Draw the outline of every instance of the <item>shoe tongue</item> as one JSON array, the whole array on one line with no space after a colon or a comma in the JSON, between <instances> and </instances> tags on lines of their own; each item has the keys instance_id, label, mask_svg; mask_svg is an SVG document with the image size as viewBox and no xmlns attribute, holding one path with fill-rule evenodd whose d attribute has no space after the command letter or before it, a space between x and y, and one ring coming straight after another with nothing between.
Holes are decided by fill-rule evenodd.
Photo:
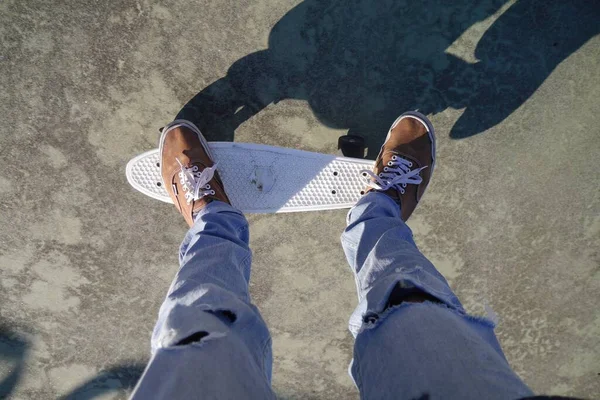
<instances>
[{"instance_id":1,"label":"shoe tongue","mask_svg":"<svg viewBox=\"0 0 600 400\"><path fill-rule=\"evenodd\" d=\"M195 148L188 149L183 152L183 155L188 163L197 165L203 168L208 165L213 163L209 156L205 153L204 149L200 147L193 147Z\"/></svg>"},{"instance_id":2,"label":"shoe tongue","mask_svg":"<svg viewBox=\"0 0 600 400\"><path fill-rule=\"evenodd\" d=\"M409 143L399 145L388 149L394 152L400 156L412 162L416 165L421 166L428 164L431 161L427 158L431 155L431 142L428 135L424 135L415 139Z\"/></svg>"},{"instance_id":3,"label":"shoe tongue","mask_svg":"<svg viewBox=\"0 0 600 400\"><path fill-rule=\"evenodd\" d=\"M208 167L203 160L200 159L196 157L190 157L192 158L188 158L188 166L190 167L194 166L194 165L198 167L200 171Z\"/></svg>"},{"instance_id":4,"label":"shoe tongue","mask_svg":"<svg viewBox=\"0 0 600 400\"><path fill-rule=\"evenodd\" d=\"M383 166L387 166L388 162L392 161L392 157L395 155L400 158L402 158L412 162L414 166L416 166L420 164L416 158L410 154L405 153L404 151L400 151L399 149L395 149L393 150L389 150L385 152L382 156L382 162Z\"/></svg>"}]
</instances>

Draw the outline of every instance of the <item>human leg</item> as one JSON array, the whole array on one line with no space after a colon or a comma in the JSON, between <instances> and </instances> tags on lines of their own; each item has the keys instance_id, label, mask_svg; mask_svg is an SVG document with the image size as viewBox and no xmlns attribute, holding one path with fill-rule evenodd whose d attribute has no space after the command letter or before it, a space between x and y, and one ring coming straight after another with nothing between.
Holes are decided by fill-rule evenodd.
<instances>
[{"instance_id":1,"label":"human leg","mask_svg":"<svg viewBox=\"0 0 600 400\"><path fill-rule=\"evenodd\" d=\"M152 338L152 357L131 398L204 398L209 399L274 398L270 385L272 363L271 342L268 330L258 310L251 302L248 288L251 266L251 252L248 246L248 224L242 213L231 206L215 171L209 178L201 173L214 166L209 156L203 151L194 126L174 123L164 130L163 180L177 207L191 226L180 248L180 267L161 307ZM167 155L173 153L180 163L169 170ZM197 181L204 178L208 180L197 185Z\"/></svg>"},{"instance_id":2,"label":"human leg","mask_svg":"<svg viewBox=\"0 0 600 400\"><path fill-rule=\"evenodd\" d=\"M494 325L491 321L467 315L458 299L454 294L443 277L418 249L405 222L416 206L430 178L434 163L433 129L425 117L415 114L408 123L396 122L401 132L393 132L393 126L388 137L395 141L393 146L383 148L376 165L376 173L372 175L376 187L361 199L348 215L348 226L342 237L342 244L356 281L359 304L350 319L350 330L356 339L351 374L365 399L473 398L502 399L518 398L532 393L511 369L506 360L493 331Z\"/></svg>"}]
</instances>

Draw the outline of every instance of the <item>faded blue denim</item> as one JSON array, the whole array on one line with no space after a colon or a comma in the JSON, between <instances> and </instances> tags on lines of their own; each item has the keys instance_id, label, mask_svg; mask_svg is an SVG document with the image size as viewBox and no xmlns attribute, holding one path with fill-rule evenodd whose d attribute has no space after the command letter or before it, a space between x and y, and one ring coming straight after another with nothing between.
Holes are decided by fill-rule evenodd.
<instances>
[{"instance_id":1,"label":"faded blue denim","mask_svg":"<svg viewBox=\"0 0 600 400\"><path fill-rule=\"evenodd\" d=\"M350 319L349 328L355 338L354 357L350 371L363 399L514 399L533 394L510 368L495 336L493 322L468 316L442 276L418 250L407 225L401 220L399 207L383 193L369 193L348 213L348 226L342 236L342 244L356 282L359 304ZM152 339L152 357L132 397L159 399L267 399L276 397L270 386L272 365L271 338L258 309L252 304L248 290L252 256L248 244L248 223L241 213L225 203L213 202L201 211L180 247L180 268L162 305ZM389 306L390 293L416 288L436 298L439 302L403 303Z\"/></svg>"}]
</instances>

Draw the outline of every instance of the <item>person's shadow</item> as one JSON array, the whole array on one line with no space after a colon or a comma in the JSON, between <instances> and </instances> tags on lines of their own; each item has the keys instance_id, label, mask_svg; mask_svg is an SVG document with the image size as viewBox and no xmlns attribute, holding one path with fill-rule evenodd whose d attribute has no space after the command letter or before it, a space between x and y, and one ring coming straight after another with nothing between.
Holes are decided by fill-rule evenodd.
<instances>
[{"instance_id":1,"label":"person's shadow","mask_svg":"<svg viewBox=\"0 0 600 400\"><path fill-rule=\"evenodd\" d=\"M475 49L475 60L468 62L445 51L473 24L483 21L501 8L507 0L427 0L417 1L395 0L306 0L290 11L274 26L269 37L269 48L243 57L232 65L226 76L206 87L188 102L176 116L196 123L209 140L232 141L236 127L270 104L285 99L306 100L319 120L328 127L343 129L366 137L370 157L375 156L392 121L403 111L417 109L426 114L437 113L447 108L466 109L449 133L453 139L465 138L482 132L501 122L531 96L557 65L600 31L600 3L587 0L536 0L518 1L507 9L482 36Z\"/></svg>"},{"instance_id":2,"label":"person's shadow","mask_svg":"<svg viewBox=\"0 0 600 400\"><path fill-rule=\"evenodd\" d=\"M22 375L25 361L30 345L26 338L11 330L7 325L0 323L0 363L4 364L0 370L5 370L9 373L3 375L0 379L0 399L7 398L13 391L16 387Z\"/></svg>"},{"instance_id":3,"label":"person's shadow","mask_svg":"<svg viewBox=\"0 0 600 400\"><path fill-rule=\"evenodd\" d=\"M95 376L87 381L82 383L60 399L67 400L89 400L101 397L110 393L131 391L145 369L143 364L132 362L113 366L103 370ZM9 398L15 391L25 371L25 364L29 355L31 344L25 336L12 329L0 321L0 363L3 367L0 371L0 399Z\"/></svg>"}]
</instances>

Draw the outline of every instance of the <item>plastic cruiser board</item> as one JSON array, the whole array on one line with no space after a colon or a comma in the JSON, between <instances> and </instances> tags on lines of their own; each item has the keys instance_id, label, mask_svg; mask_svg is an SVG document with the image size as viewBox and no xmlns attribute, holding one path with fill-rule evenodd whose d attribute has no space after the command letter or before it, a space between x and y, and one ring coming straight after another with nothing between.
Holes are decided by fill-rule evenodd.
<instances>
[{"instance_id":1,"label":"plastic cruiser board","mask_svg":"<svg viewBox=\"0 0 600 400\"><path fill-rule=\"evenodd\" d=\"M214 159L218 164L217 169L223 182L225 190L233 206L246 213L266 213L310 211L347 208L352 207L364 192L367 178L360 171L373 169L374 162L370 160L350 158L258 144L229 142L208 142ZM127 179L132 186L143 194L168 203L172 202L163 185L160 173L160 158L158 148L137 156L128 162L126 169Z\"/></svg>"}]
</instances>

